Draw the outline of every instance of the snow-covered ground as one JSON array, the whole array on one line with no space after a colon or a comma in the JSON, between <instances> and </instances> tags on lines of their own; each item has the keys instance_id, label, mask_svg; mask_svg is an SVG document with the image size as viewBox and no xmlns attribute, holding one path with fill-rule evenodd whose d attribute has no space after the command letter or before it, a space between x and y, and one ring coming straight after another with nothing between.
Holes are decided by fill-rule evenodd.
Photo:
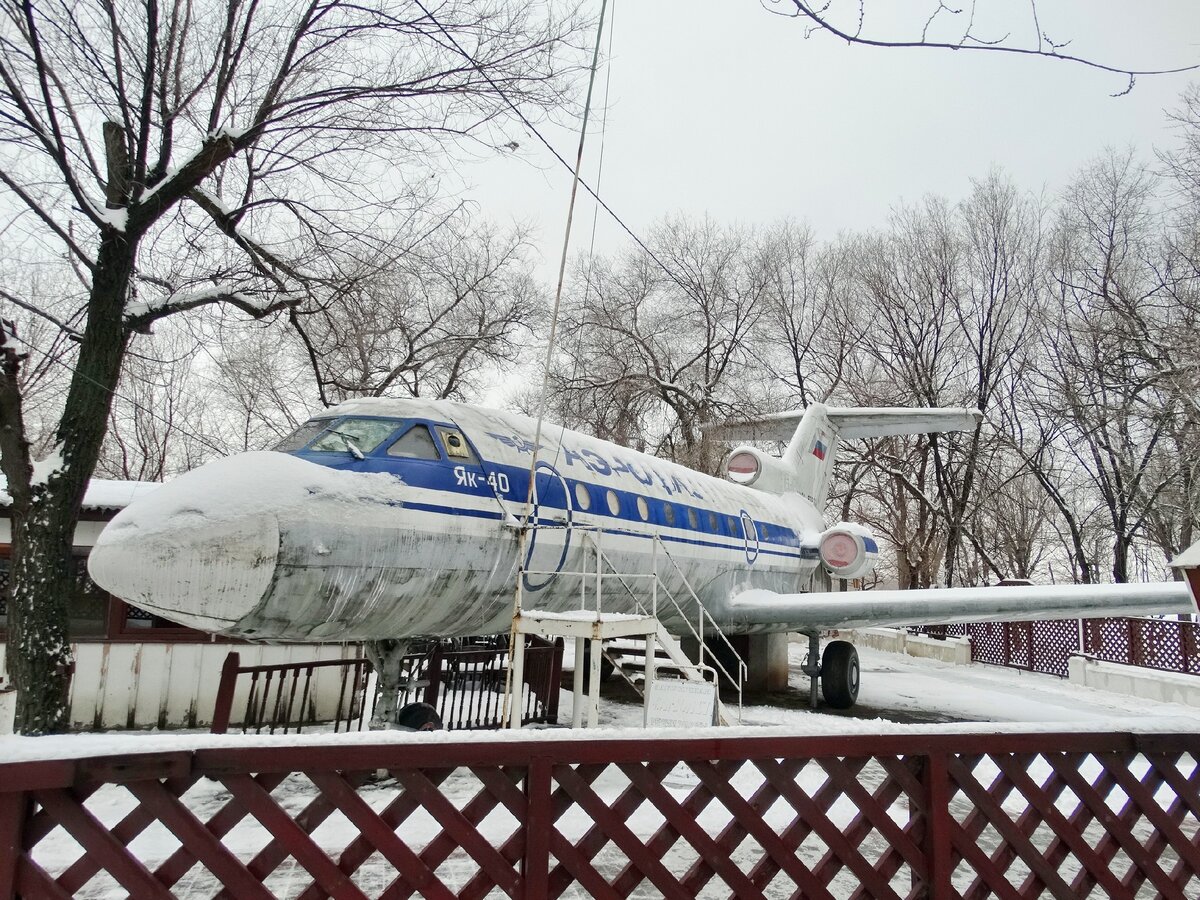
<instances>
[{"instance_id":1,"label":"snow-covered ground","mask_svg":"<svg viewBox=\"0 0 1200 900\"><path fill-rule=\"evenodd\" d=\"M850 711L809 710L807 681L801 670L806 645L790 644L790 690L749 701L742 712L742 728L715 729L710 733L725 736L762 734L767 727L771 734L855 734L870 733L1040 731L1200 731L1200 708L1154 701L1087 688L1051 676L985 665L959 666L859 647L863 675L858 704ZM605 696L600 709L601 733L571 732L564 729L528 730L504 734L448 732L420 734L370 732L334 735L316 732L296 736L210 735L205 732L117 732L34 738L0 736L0 762L223 746L267 745L298 742L315 744L421 740L425 741L629 738L641 733L642 706L617 689L615 699ZM572 692L565 688L561 695L559 721L570 722ZM660 732L656 736L697 736L695 728L683 734ZM569 647L564 668L572 669ZM735 701L726 695L726 703L733 711Z\"/></svg>"},{"instance_id":2,"label":"snow-covered ground","mask_svg":"<svg viewBox=\"0 0 1200 900\"><path fill-rule=\"evenodd\" d=\"M863 674L859 708L849 714L809 711L800 667L804 647L793 644L791 648L792 689L744 708L742 727L680 732L655 731L653 738L748 735L1010 731L1195 731L1200 729L1200 709L1119 696L1077 686L1056 678L984 666L959 667L870 650L861 650ZM344 735L318 734L284 737L166 733L106 734L40 738L0 737L0 762L214 746L337 743L485 740L594 740L640 736L641 706L627 700L602 703L599 731L547 729L488 735L379 733ZM56 829L36 848L36 860L51 873L61 872L79 857L82 848L61 829ZM88 808L104 825L113 826L137 803L124 787L104 787L87 801ZM229 801L229 793L221 783L202 779L186 796L186 806L203 821ZM156 823L134 841L133 847L152 869L180 844L165 828ZM248 816L224 841L244 861L252 857L269 840L266 830ZM317 793L317 787L303 775L291 775L272 795L292 813L303 808ZM358 834L350 822L335 812L314 834L314 839L334 855ZM359 871L354 879L368 895L378 895L395 876L394 870L376 853ZM293 896L310 878L288 860L273 873L267 885L278 896ZM404 824L404 840L417 851L440 829L428 812L419 810ZM455 773L441 789L460 808L481 786L470 772ZM177 896L213 896L213 878L198 867L173 889ZM498 807L481 825L481 831L498 846L517 824L508 813ZM398 788L391 780L361 788L360 797L379 810L395 799ZM559 830L573 841L585 832L592 821L575 805L556 823ZM616 768L599 778L592 788L607 802L612 802L629 783ZM660 813L645 803L627 823L637 835L650 835L663 820ZM477 867L460 853L446 860L438 873L453 883L469 877ZM667 787L681 803L699 780L683 767L666 780ZM121 897L126 893L104 875L86 885L81 897ZM740 770L734 784L742 796L750 796L761 782L761 774L751 766ZM729 815L719 803L706 809L708 833L717 834ZM669 868L685 870L696 856L685 843L672 850L681 857L663 860ZM801 785L809 795L820 785L821 772L810 767L802 772ZM849 822L855 810L845 798L830 811L835 821ZM569 722L571 694L564 690L560 717ZM882 772L863 770L864 782L882 777ZM795 814L781 806L779 817ZM655 896L640 889L635 896ZM791 892L781 883L781 896Z\"/></svg>"}]
</instances>

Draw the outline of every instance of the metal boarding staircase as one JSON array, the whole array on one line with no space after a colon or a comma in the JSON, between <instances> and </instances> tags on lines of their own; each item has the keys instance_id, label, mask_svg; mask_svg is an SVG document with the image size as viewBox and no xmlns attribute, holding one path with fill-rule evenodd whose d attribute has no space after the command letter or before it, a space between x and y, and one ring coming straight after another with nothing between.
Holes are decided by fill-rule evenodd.
<instances>
[{"instance_id":1,"label":"metal boarding staircase","mask_svg":"<svg viewBox=\"0 0 1200 900\"><path fill-rule=\"evenodd\" d=\"M603 651L621 677L646 701L646 690L653 690L659 650L670 660L670 668L679 672L686 681L709 683L710 675L718 689L721 676L737 688L737 722L741 722L743 687L748 669L745 662L702 603L690 582L657 533L653 537L651 573L620 573L603 548L604 529L574 526L572 530L586 540L580 571L549 571L525 570L522 574L580 578L580 610L566 614L524 610L523 578L518 579L514 631L576 637L576 676L574 680L573 728L582 725L582 646L589 638L598 651L605 639L637 638L645 641L643 688L625 669L620 658ZM693 661L659 620L660 594L698 644L699 660ZM636 608L636 615L605 613L603 603L605 582L615 579ZM690 616L659 573L660 555L667 560L687 592L682 602L690 601L694 611ZM588 725L595 726L600 661L599 652L592 654L591 705ZM735 721L716 690L716 723L727 725ZM713 639L727 647L734 672L710 648L706 639ZM649 610L630 582L650 580ZM513 683L519 684L521 660L515 656ZM531 529L563 529L557 525L535 525ZM587 566L589 545L594 567ZM589 606L588 585L592 584L592 602Z\"/></svg>"}]
</instances>

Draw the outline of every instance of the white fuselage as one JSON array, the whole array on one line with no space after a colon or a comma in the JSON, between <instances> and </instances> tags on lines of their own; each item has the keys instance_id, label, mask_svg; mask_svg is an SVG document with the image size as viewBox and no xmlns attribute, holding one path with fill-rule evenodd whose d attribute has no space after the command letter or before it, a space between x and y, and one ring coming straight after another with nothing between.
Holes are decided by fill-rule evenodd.
<instances>
[{"instance_id":1,"label":"white fuselage","mask_svg":"<svg viewBox=\"0 0 1200 900\"><path fill-rule=\"evenodd\" d=\"M692 619L695 603L686 585L712 610L742 590L759 588L786 594L809 590L819 568L816 548L823 521L811 502L797 494L769 495L551 424L543 426L536 458L536 500L531 516L526 502L537 424L523 416L440 401L363 400L346 403L322 416L335 429L350 420L370 419L384 434L393 420L396 430L361 457L349 449L246 454L219 461L182 476L122 512L105 531L92 555L91 570L97 582L123 599L177 622L224 634L271 640L353 640L497 633L509 629L520 576L523 608L553 611L595 607L596 542L606 556L603 571L642 576L658 571L663 589L657 611L669 627L678 617L665 596L669 591ZM425 425L437 442L437 459L398 458L387 451L413 425ZM605 578L602 597L604 611L633 613L636 601L617 578ZM450 429L465 437L474 453L467 460L448 453ZM650 580L640 577L626 582L643 605L649 607ZM533 528L521 535L526 515Z\"/></svg>"}]
</instances>

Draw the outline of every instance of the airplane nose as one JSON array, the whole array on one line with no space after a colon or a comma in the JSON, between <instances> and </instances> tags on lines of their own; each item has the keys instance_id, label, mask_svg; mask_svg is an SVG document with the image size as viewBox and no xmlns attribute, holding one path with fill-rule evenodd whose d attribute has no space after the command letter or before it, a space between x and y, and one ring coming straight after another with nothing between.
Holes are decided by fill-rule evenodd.
<instances>
[{"instance_id":1,"label":"airplane nose","mask_svg":"<svg viewBox=\"0 0 1200 900\"><path fill-rule=\"evenodd\" d=\"M177 623L211 632L225 631L257 607L272 582L280 545L277 506L297 490L294 464L311 465L280 453L255 453L236 456L205 465L165 484L127 507L106 526L89 558L89 574L98 585L121 599Z\"/></svg>"}]
</instances>

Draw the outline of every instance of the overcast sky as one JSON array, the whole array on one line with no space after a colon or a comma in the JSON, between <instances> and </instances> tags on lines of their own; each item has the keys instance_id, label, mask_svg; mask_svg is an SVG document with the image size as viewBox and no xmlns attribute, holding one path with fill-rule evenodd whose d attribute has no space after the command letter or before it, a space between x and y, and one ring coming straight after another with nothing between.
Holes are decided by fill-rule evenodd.
<instances>
[{"instance_id":1,"label":"overcast sky","mask_svg":"<svg viewBox=\"0 0 1200 900\"><path fill-rule=\"evenodd\" d=\"M639 234L670 213L752 224L790 217L808 222L822 236L883 225L893 207L934 192L958 200L969 190L969 181L998 165L1027 191L1057 193L1080 166L1108 146L1132 147L1147 158L1172 139L1164 114L1196 73L1141 77L1130 95L1113 98L1126 87L1125 79L1061 61L1021 58L1007 54L848 46L827 33L807 37L801 21L774 15L754 0L609 0L613 26L611 72L599 73L597 108L602 99L605 75L611 75L607 122L590 135L583 168L593 182L603 138L602 196ZM1195 0L1038 0L1041 29L1057 42L1072 40L1068 50L1121 68L1168 68L1200 63L1200 4ZM486 218L535 224L538 250L551 265L557 262L569 191L569 176L532 137L512 130L521 148L461 169ZM936 4L896 0L866 0L866 33L914 37ZM999 37L1006 31L1026 46L1036 40L1027 1L979 0L980 36ZM588 247L593 205L585 199L577 210L573 251ZM611 252L625 241L601 212L596 249ZM545 131L565 158L574 159L576 135L549 127ZM943 38L962 26L943 14Z\"/></svg>"}]
</instances>

